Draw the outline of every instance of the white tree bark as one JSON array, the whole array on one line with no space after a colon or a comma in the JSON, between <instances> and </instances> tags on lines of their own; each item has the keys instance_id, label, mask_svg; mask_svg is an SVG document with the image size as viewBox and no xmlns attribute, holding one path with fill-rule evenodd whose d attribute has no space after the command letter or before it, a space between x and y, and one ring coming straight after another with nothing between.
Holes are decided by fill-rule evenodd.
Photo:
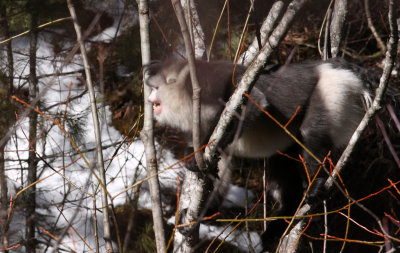
<instances>
[{"instance_id":1,"label":"white tree bark","mask_svg":"<svg viewBox=\"0 0 400 253\"><path fill-rule=\"evenodd\" d=\"M282 11L284 5L283 1L279 1L281 0L275 2L272 6L266 19L264 20L260 29L261 40L261 44L264 45L266 42L272 31L279 16ZM239 63L244 65L247 66L251 63L259 52L257 37L256 39L255 37L253 41L246 51L241 55L239 59Z\"/></svg>"},{"instance_id":2,"label":"white tree bark","mask_svg":"<svg viewBox=\"0 0 400 253\"><path fill-rule=\"evenodd\" d=\"M280 22L269 37L264 46L248 69L242 77L234 93L231 97L222 113L218 123L210 138L213 142L206 147L205 156L207 163L215 166L217 162L219 154L218 154L217 150L226 132L228 127L234 119L234 113L239 110L241 106L245 103L246 99L243 95L244 93L248 93L251 89L258 74L261 71L270 55L283 39L290 27L298 10L309 0L293 0L288 6Z\"/></svg>"},{"instance_id":3,"label":"white tree bark","mask_svg":"<svg viewBox=\"0 0 400 253\"><path fill-rule=\"evenodd\" d=\"M195 6L194 0L180 0L182 8L185 10L185 15L186 21L189 31L193 48L194 48L194 53L196 58L202 58L205 54L205 35L203 29L201 25L199 16L197 10Z\"/></svg>"},{"instance_id":4,"label":"white tree bark","mask_svg":"<svg viewBox=\"0 0 400 253\"><path fill-rule=\"evenodd\" d=\"M155 151L153 129L153 106L147 99L152 89L144 84L144 125L140 135L141 138L145 147L147 176L151 179L149 179L150 192L152 208L153 224L153 228L155 235L157 251L159 253L165 252L166 244L164 232L163 217L162 209L161 205L160 188L158 176L152 176L157 174L157 165ZM141 42L141 47L142 65L149 64L151 59L150 51L149 28L149 17L148 0L137 0L139 13L140 34Z\"/></svg>"},{"instance_id":5,"label":"white tree bark","mask_svg":"<svg viewBox=\"0 0 400 253\"><path fill-rule=\"evenodd\" d=\"M331 53L332 57L337 57L340 50L341 40L342 42L343 27L347 14L347 0L335 0L334 9L332 15L332 21L330 25L330 41Z\"/></svg>"},{"instance_id":6,"label":"white tree bark","mask_svg":"<svg viewBox=\"0 0 400 253\"><path fill-rule=\"evenodd\" d=\"M185 210L181 222L186 223L193 222L197 223L201 209L201 203L204 198L207 185L207 179L203 173L206 169L203 157L203 151L198 151L195 155L197 166L201 172L198 173L190 171L186 171L185 178L182 190L180 205L180 213ZM200 95L201 89L199 84L195 67L195 55L187 25L185 21L184 14L181 4L178 0L172 0L176 13L177 18L181 28L182 35L184 39L185 47L189 65L191 82L193 91L193 142L194 150L198 150L201 146L200 133L200 111L201 113ZM185 231L189 231L188 235L182 235L180 230L176 230L174 241L174 252L193 252L193 247L198 241L198 223Z\"/></svg>"}]
</instances>

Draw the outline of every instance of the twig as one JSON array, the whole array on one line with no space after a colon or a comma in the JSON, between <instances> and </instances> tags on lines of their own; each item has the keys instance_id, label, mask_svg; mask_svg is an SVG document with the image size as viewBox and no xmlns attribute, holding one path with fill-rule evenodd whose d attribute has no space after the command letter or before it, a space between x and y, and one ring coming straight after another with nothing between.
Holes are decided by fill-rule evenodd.
<instances>
[{"instance_id":1,"label":"twig","mask_svg":"<svg viewBox=\"0 0 400 253\"><path fill-rule=\"evenodd\" d=\"M396 20L393 13L393 9L389 8L389 23L391 32L389 41L388 42L385 60L385 65L380 81L379 87L377 88L375 97L371 107L370 107L351 138L345 150L336 165L338 172L342 169L348 160L351 154L354 149L356 144L372 118L381 108L381 102L382 98L385 93L396 56L397 51L398 36L398 32L396 24ZM328 179L325 185L329 189L332 185L333 181L336 177L336 173L334 173L331 178ZM390 4L389 6L393 8L393 0L389 0Z\"/></svg>"},{"instance_id":2,"label":"twig","mask_svg":"<svg viewBox=\"0 0 400 253\"><path fill-rule=\"evenodd\" d=\"M377 112L380 108L380 102L386 90L391 71L393 67L395 56L396 58L396 52L398 40L398 33L394 16L393 11L394 0L389 0L389 13L390 37L388 43L385 61L385 65L378 89L376 91L376 95L371 107L368 110L354 133L341 157L336 165L336 169L332 175L324 185L327 190L331 189L337 177L337 174L340 173L348 160L354 148L362 133L366 128L370 120ZM382 231L388 238L392 238L383 228L382 224L379 218L361 204L350 197L348 195L347 198L372 216L376 220ZM300 233L293 228L287 236L289 245L293 244L296 239L300 237ZM298 216L302 216L310 211L312 207L308 204L304 204L296 215ZM301 227L304 226L304 220L301 220L297 225Z\"/></svg>"},{"instance_id":3,"label":"twig","mask_svg":"<svg viewBox=\"0 0 400 253\"><path fill-rule=\"evenodd\" d=\"M180 0L182 8L186 10L187 16L187 24L189 28L190 36L194 50L194 53L196 58L201 58L205 56L206 50L205 39L205 35L203 29L201 25L199 16L196 7L194 0Z\"/></svg>"},{"instance_id":4,"label":"twig","mask_svg":"<svg viewBox=\"0 0 400 253\"><path fill-rule=\"evenodd\" d=\"M61 73L64 67L69 64L79 48L79 44L77 43L74 47L69 53L62 63L62 65L56 70L56 75L58 74L57 73ZM35 98L33 101L30 101L30 104L34 107L39 101L46 93L49 88L53 85L53 82L49 81L44 87L41 87L41 91L40 92ZM93 29L98 22L102 14L98 13L93 19L91 23L85 32L84 35L83 39L90 34ZM16 126L12 126L8 131L0 140L0 146L4 145L16 128ZM31 109L32 108L27 108L22 114L20 118L25 118L29 113Z\"/></svg>"},{"instance_id":5,"label":"twig","mask_svg":"<svg viewBox=\"0 0 400 253\"><path fill-rule=\"evenodd\" d=\"M323 201L324 213L324 234L323 249L323 253L327 252L326 251L327 238L328 232L328 224L327 209L327 205L326 200Z\"/></svg>"},{"instance_id":6,"label":"twig","mask_svg":"<svg viewBox=\"0 0 400 253\"><path fill-rule=\"evenodd\" d=\"M331 45L330 45L331 43L329 31L329 24L331 23L332 13L332 8L329 8L327 11L327 17L325 27L324 41L323 54L323 59L324 61L328 60L328 59L330 55L330 50L329 50Z\"/></svg>"},{"instance_id":7,"label":"twig","mask_svg":"<svg viewBox=\"0 0 400 253\"><path fill-rule=\"evenodd\" d=\"M238 45L237 44L237 48L233 62L236 63L239 56L240 51L241 47L244 42L244 40L246 32L248 25L249 20L252 12L253 12L254 8L254 1L250 1L251 4L245 21Z\"/></svg>"},{"instance_id":8,"label":"twig","mask_svg":"<svg viewBox=\"0 0 400 253\"><path fill-rule=\"evenodd\" d=\"M51 25L55 23L71 19L71 17L63 17L65 18L60 18L46 23L38 26L34 29L39 29L49 25ZM19 34L6 39L7 40L0 41L0 45L1 45L19 37L23 36L32 32L32 30L28 30Z\"/></svg>"},{"instance_id":9,"label":"twig","mask_svg":"<svg viewBox=\"0 0 400 253\"><path fill-rule=\"evenodd\" d=\"M400 160L394 148L386 131L385 128L384 124L378 115L377 114L376 119L377 123L380 129L386 143L388 147L390 152L391 152L392 156L396 163L399 169L400 167Z\"/></svg>"},{"instance_id":10,"label":"twig","mask_svg":"<svg viewBox=\"0 0 400 253\"><path fill-rule=\"evenodd\" d=\"M389 104L388 103L387 108L388 112L390 113L391 117L393 120L397 129L398 133L400 133L400 124L399 120L394 111L392 106Z\"/></svg>"},{"instance_id":11,"label":"twig","mask_svg":"<svg viewBox=\"0 0 400 253\"><path fill-rule=\"evenodd\" d=\"M266 19L264 20L260 30L261 40L261 44L263 45L266 43L267 39L270 35L275 25L278 18L281 13L284 6L284 5L283 1L276 1L272 6ZM257 38L255 38L252 43L248 48L247 51L240 56L239 62L246 66L250 64L254 59L256 56L258 52L258 45Z\"/></svg>"},{"instance_id":12,"label":"twig","mask_svg":"<svg viewBox=\"0 0 400 253\"><path fill-rule=\"evenodd\" d=\"M107 253L112 253L113 251L111 238L110 223L108 211L108 203L106 191L106 180L101 143L101 135L98 116L94 87L91 78L90 67L84 43L82 39L81 29L77 19L76 12L71 0L67 0L68 6L73 22L77 38L78 43L79 43L85 71L86 78L89 94L94 127L94 131L96 143L97 163L98 168L100 173L101 182L105 185L101 189L101 199L102 203L104 234L105 246Z\"/></svg>"},{"instance_id":13,"label":"twig","mask_svg":"<svg viewBox=\"0 0 400 253\"><path fill-rule=\"evenodd\" d=\"M379 48L382 53L383 53L386 51L386 47L380 36L377 31L372 21L372 19L369 6L369 0L364 0L365 13L367 20L368 26L376 40Z\"/></svg>"},{"instance_id":14,"label":"twig","mask_svg":"<svg viewBox=\"0 0 400 253\"><path fill-rule=\"evenodd\" d=\"M207 147L206 146L205 157L206 161L214 168L218 158L217 148L220 146L229 126L233 121L235 117L233 116L236 111L240 110L241 105L245 104L247 98L243 94L249 92L254 84L257 76L265 64L268 58L276 47L279 45L292 23L297 12L308 0L293 0L289 5L279 24L273 32L264 46L248 69L242 77L237 88L231 97L222 113L216 128L209 139L214 141Z\"/></svg>"},{"instance_id":15,"label":"twig","mask_svg":"<svg viewBox=\"0 0 400 253\"><path fill-rule=\"evenodd\" d=\"M329 12L331 12L328 10L330 10L334 0L331 0L327 10L326 12L322 23L321 26L318 39L318 50L321 56L322 57L323 57L323 53L321 49L321 44L320 46L321 42L322 32L324 28L325 26L326 28L326 24Z\"/></svg>"}]
</instances>

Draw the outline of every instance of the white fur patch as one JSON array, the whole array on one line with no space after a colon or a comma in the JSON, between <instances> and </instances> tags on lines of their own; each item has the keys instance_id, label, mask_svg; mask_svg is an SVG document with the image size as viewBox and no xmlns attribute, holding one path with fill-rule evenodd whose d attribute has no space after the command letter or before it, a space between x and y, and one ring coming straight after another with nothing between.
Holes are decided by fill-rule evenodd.
<instances>
[{"instance_id":1,"label":"white fur patch","mask_svg":"<svg viewBox=\"0 0 400 253\"><path fill-rule=\"evenodd\" d=\"M338 147L346 145L361 120L364 113L362 102L362 96L365 91L361 80L350 70L344 69L333 68L331 64L328 63L318 66L319 77L319 81L316 87L316 91L321 97L328 114L330 133L331 138L336 146Z\"/></svg>"}]
</instances>

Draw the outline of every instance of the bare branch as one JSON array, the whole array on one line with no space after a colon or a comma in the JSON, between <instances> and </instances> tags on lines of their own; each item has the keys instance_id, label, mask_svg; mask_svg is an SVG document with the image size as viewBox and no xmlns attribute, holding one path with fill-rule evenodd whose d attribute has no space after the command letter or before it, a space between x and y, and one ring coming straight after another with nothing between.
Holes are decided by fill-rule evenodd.
<instances>
[{"instance_id":1,"label":"bare branch","mask_svg":"<svg viewBox=\"0 0 400 253\"><path fill-rule=\"evenodd\" d=\"M375 114L379 111L381 107L380 103L382 98L385 93L392 68L395 60L398 41L398 31L396 25L396 19L394 16L393 10L394 0L389 0L389 12L390 38L388 42L384 69L381 77L379 86L376 91L376 95L371 107L370 107L351 138L345 150L336 165L336 169L331 177L329 177L325 184L325 188L330 191L337 177L336 171L339 173L344 167L362 134ZM285 238L285 245L281 248L281 252L285 252L286 249L290 250L294 248L301 234L301 229L304 225L305 221L301 219ZM381 228L382 232L389 238L391 238L383 228L380 220L371 212L359 203L354 203L368 213L374 218ZM309 212L312 207L305 203L297 213L296 216L301 216ZM353 201L349 196L351 201Z\"/></svg>"},{"instance_id":2,"label":"bare branch","mask_svg":"<svg viewBox=\"0 0 400 253\"><path fill-rule=\"evenodd\" d=\"M102 182L101 193L102 206L103 216L103 229L106 251L109 253L113 252L111 236L109 214L108 207L108 203L106 191L106 181L104 164L102 151L101 140L101 135L97 110L96 103L95 93L93 85L91 78L90 67L84 43L82 39L81 29L77 19L76 12L71 0L67 0L68 6L73 22L74 26L77 36L77 40L80 46L81 54L82 55L89 95L90 99L91 109L93 119L97 156L97 166L99 170L100 174L100 178Z\"/></svg>"},{"instance_id":3,"label":"bare branch","mask_svg":"<svg viewBox=\"0 0 400 253\"><path fill-rule=\"evenodd\" d=\"M261 40L261 44L263 45L265 44L267 39L271 33L279 16L282 11L284 5L283 1L276 1L272 6L266 19L264 20L260 30ZM258 53L259 52L258 47L258 43L257 38L254 38L253 42L252 43L248 48L246 52L241 55L238 62L246 66L250 64L254 59Z\"/></svg>"},{"instance_id":4,"label":"bare branch","mask_svg":"<svg viewBox=\"0 0 400 253\"><path fill-rule=\"evenodd\" d=\"M376 91L375 97L371 107L370 107L353 135L350 140L345 150L336 165L338 173L344 167L361 135L364 131L368 125L373 116L381 109L381 102L382 98L386 91L391 72L393 68L395 58L396 58L398 39L398 32L396 23L396 19L393 13L393 0L389 0L389 22L391 34L388 42L385 60L385 64L382 75L380 79L380 84ZM325 186L329 188L332 184L333 179L337 176L334 172L333 178L329 178Z\"/></svg>"},{"instance_id":5,"label":"bare branch","mask_svg":"<svg viewBox=\"0 0 400 253\"><path fill-rule=\"evenodd\" d=\"M340 50L340 47L342 39L343 24L344 24L347 14L347 0L335 0L334 8L333 10L332 17L332 21L330 25L330 41L331 53L332 57L337 57Z\"/></svg>"},{"instance_id":6,"label":"bare branch","mask_svg":"<svg viewBox=\"0 0 400 253\"><path fill-rule=\"evenodd\" d=\"M206 147L205 156L206 161L214 168L216 164L219 156L217 150L221 144L229 125L234 121L234 113L239 110L241 106L246 102L246 97L242 95L250 91L259 73L264 66L268 58L284 37L291 25L297 12L308 0L293 0L288 7L280 22L271 35L262 49L241 79L238 86L228 102L223 112L222 113L218 124L210 138L213 142Z\"/></svg>"},{"instance_id":7,"label":"bare branch","mask_svg":"<svg viewBox=\"0 0 400 253\"><path fill-rule=\"evenodd\" d=\"M147 176L150 177L149 182L152 207L153 224L153 228L155 235L157 250L158 253L165 252L166 245L164 231L162 207L161 206L160 189L159 180L157 174L157 162L155 152L153 128L153 108L151 103L147 99L152 89L144 84L144 124L140 136L145 147L146 160ZM142 65L149 64L151 59L150 51L149 28L149 17L148 0L137 0L139 13L140 34L141 42L141 47Z\"/></svg>"},{"instance_id":8,"label":"bare branch","mask_svg":"<svg viewBox=\"0 0 400 253\"><path fill-rule=\"evenodd\" d=\"M380 36L377 31L373 23L370 11L369 4L369 0L364 0L364 4L366 19L367 17L368 26L377 42L379 48L382 53L383 53L386 51L386 47Z\"/></svg>"},{"instance_id":9,"label":"bare branch","mask_svg":"<svg viewBox=\"0 0 400 253\"><path fill-rule=\"evenodd\" d=\"M194 53L196 58L202 58L205 54L205 35L202 27L200 23L200 19L195 5L194 0L181 0L181 4L184 10L186 10L186 21L189 28L190 36L194 49Z\"/></svg>"},{"instance_id":10,"label":"bare branch","mask_svg":"<svg viewBox=\"0 0 400 253\"><path fill-rule=\"evenodd\" d=\"M201 111L200 98L201 89L198 80L195 65L195 58L190 37L181 4L178 0L172 0L172 1L184 40L186 52L188 59L190 74L193 92L193 145L195 150L199 150L201 146L200 131L200 115ZM200 173L195 173L187 170L185 177L181 199L182 206L180 205L181 210L186 209L185 217L183 217L183 222L187 223L193 221L197 221L200 211L202 201L205 194L206 184L206 178ZM175 237L175 252L192 252L192 245L198 241L198 227L194 227L189 236L183 236L178 230ZM201 150L195 153L196 161L199 169L204 172L206 168L203 158L203 153Z\"/></svg>"}]
</instances>

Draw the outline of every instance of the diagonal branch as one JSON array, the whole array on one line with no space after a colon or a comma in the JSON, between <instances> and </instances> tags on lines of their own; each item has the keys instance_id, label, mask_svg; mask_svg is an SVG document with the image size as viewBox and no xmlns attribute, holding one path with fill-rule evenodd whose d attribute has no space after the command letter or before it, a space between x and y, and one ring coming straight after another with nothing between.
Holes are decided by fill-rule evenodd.
<instances>
[{"instance_id":1,"label":"diagonal branch","mask_svg":"<svg viewBox=\"0 0 400 253\"><path fill-rule=\"evenodd\" d=\"M247 102L247 98L243 94L249 92L253 86L258 76L265 65L268 58L283 39L290 27L298 10L309 0L293 0L288 6L280 22L270 36L265 45L247 70L241 79L238 86L226 105L226 106L214 131L210 138L212 142L209 146L206 147L205 156L206 162L213 168L215 167L219 157L218 148L222 146L222 142L230 125L233 123L234 117L234 113L240 110L240 107Z\"/></svg>"},{"instance_id":2,"label":"diagonal branch","mask_svg":"<svg viewBox=\"0 0 400 253\"><path fill-rule=\"evenodd\" d=\"M396 18L393 12L394 0L389 0L389 12L390 38L388 42L385 60L385 66L381 77L379 86L376 91L376 95L371 107L368 110L350 140L345 150L336 165L336 169L330 178L329 177L325 184L325 189L330 190L335 182L338 174L345 166L362 134L375 114L381 109L381 102L382 98L385 93L396 56L398 40L398 31L396 25ZM301 235L301 229L306 222L302 219L289 233L286 238L286 243L279 249L283 252L295 248L297 242ZM354 203L371 215L379 225L383 233L390 238L391 238L384 229L379 219L371 212L357 202ZM309 212L313 207L308 204L304 204L297 213L297 216L302 216ZM349 197L352 202L355 201Z\"/></svg>"}]
</instances>

